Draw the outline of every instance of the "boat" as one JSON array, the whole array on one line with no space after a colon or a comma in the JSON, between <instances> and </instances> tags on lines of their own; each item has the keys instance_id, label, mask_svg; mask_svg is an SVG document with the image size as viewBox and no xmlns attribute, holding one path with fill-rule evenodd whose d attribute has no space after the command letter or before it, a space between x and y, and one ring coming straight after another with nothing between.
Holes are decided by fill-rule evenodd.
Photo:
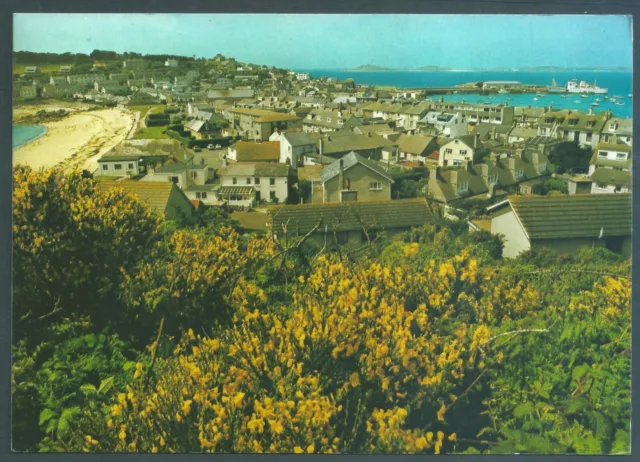
<instances>
[{"instance_id":1,"label":"boat","mask_svg":"<svg viewBox=\"0 0 640 462\"><path fill-rule=\"evenodd\" d=\"M604 94L608 93L608 88L602 88L597 86L595 80L593 85L592 85L584 81L577 82L579 81L577 79L573 79L566 83L566 91L569 93L592 94Z\"/></svg>"},{"instance_id":2,"label":"boat","mask_svg":"<svg viewBox=\"0 0 640 462\"><path fill-rule=\"evenodd\" d=\"M601 99L600 98L596 98L595 101L597 102L601 102Z\"/></svg>"},{"instance_id":3,"label":"boat","mask_svg":"<svg viewBox=\"0 0 640 462\"><path fill-rule=\"evenodd\" d=\"M620 101L616 101L615 104L620 106L625 105L625 103Z\"/></svg>"},{"instance_id":4,"label":"boat","mask_svg":"<svg viewBox=\"0 0 640 462\"><path fill-rule=\"evenodd\" d=\"M632 94L628 94L628 98L632 98Z\"/></svg>"},{"instance_id":5,"label":"boat","mask_svg":"<svg viewBox=\"0 0 640 462\"><path fill-rule=\"evenodd\" d=\"M551 93L564 93L566 92L566 88L558 86L554 78L552 80L552 85L547 87L548 92Z\"/></svg>"},{"instance_id":6,"label":"boat","mask_svg":"<svg viewBox=\"0 0 640 462\"><path fill-rule=\"evenodd\" d=\"M536 96L535 98L534 96L533 101L538 101L539 100Z\"/></svg>"},{"instance_id":7,"label":"boat","mask_svg":"<svg viewBox=\"0 0 640 462\"><path fill-rule=\"evenodd\" d=\"M567 95L560 95L560 98L567 98Z\"/></svg>"},{"instance_id":8,"label":"boat","mask_svg":"<svg viewBox=\"0 0 640 462\"><path fill-rule=\"evenodd\" d=\"M581 103L581 100L576 100L573 102L577 104Z\"/></svg>"},{"instance_id":9,"label":"boat","mask_svg":"<svg viewBox=\"0 0 640 462\"><path fill-rule=\"evenodd\" d=\"M604 99L607 100L610 98L608 96L604 96Z\"/></svg>"},{"instance_id":10,"label":"boat","mask_svg":"<svg viewBox=\"0 0 640 462\"><path fill-rule=\"evenodd\" d=\"M590 106L598 106L600 105L596 102L594 102L590 104L592 105Z\"/></svg>"}]
</instances>

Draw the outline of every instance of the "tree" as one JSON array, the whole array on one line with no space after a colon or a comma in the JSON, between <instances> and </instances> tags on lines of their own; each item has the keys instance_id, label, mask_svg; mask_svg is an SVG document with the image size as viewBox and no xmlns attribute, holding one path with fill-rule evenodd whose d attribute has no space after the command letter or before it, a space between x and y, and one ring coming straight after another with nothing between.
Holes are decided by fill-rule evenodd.
<instances>
[{"instance_id":1,"label":"tree","mask_svg":"<svg viewBox=\"0 0 640 462\"><path fill-rule=\"evenodd\" d=\"M585 172L588 167L592 152L589 148L581 148L577 142L566 141L558 144L553 147L548 156L549 159L555 167L555 172L561 174L566 172L573 173Z\"/></svg>"}]
</instances>

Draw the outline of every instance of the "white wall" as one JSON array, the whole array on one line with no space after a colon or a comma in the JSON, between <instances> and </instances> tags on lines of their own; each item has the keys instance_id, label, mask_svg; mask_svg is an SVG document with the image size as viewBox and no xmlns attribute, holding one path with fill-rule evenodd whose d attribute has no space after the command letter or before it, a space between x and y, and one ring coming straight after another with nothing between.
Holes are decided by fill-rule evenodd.
<instances>
[{"instance_id":1,"label":"white wall","mask_svg":"<svg viewBox=\"0 0 640 462\"><path fill-rule=\"evenodd\" d=\"M444 166L444 160L448 161L448 165L451 165L452 160L465 160L474 161L474 149L461 142L457 140L453 140L441 147L439 153L438 165L442 167ZM461 151L466 151L466 154L461 154ZM450 149L452 153L446 153Z\"/></svg>"},{"instance_id":2,"label":"white wall","mask_svg":"<svg viewBox=\"0 0 640 462\"><path fill-rule=\"evenodd\" d=\"M491 234L500 234L504 235L504 242L503 257L508 258L514 258L522 252L529 250L531 247L530 243L524 231L513 210L507 213L493 218L491 222Z\"/></svg>"},{"instance_id":3,"label":"white wall","mask_svg":"<svg viewBox=\"0 0 640 462\"><path fill-rule=\"evenodd\" d=\"M236 175L237 183L233 184L233 176L225 175L221 177L221 186L239 186L254 187L256 191L261 193L261 199L265 199L267 202L271 202L270 196L270 192L274 191L279 203L285 203L288 196L288 181L287 177L275 177L275 185L270 185L270 177L259 177L260 183L256 185L255 178L256 177L244 175Z\"/></svg>"},{"instance_id":4,"label":"white wall","mask_svg":"<svg viewBox=\"0 0 640 462\"><path fill-rule=\"evenodd\" d=\"M95 175L114 176L120 176L137 175L139 172L138 159L132 160L121 161L105 162L98 162L98 169ZM120 164L121 169L116 170L115 166ZM104 167L108 167L105 169Z\"/></svg>"}]
</instances>

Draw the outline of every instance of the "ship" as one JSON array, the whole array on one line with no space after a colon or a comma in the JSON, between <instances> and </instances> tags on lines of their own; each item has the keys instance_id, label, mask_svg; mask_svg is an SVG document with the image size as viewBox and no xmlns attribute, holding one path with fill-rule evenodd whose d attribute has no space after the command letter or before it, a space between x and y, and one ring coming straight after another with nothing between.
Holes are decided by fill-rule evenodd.
<instances>
[{"instance_id":1,"label":"ship","mask_svg":"<svg viewBox=\"0 0 640 462\"><path fill-rule=\"evenodd\" d=\"M552 84L551 86L547 86L547 89L549 93L566 93L566 88L564 87L559 87L556 82L554 78L552 80Z\"/></svg>"},{"instance_id":2,"label":"ship","mask_svg":"<svg viewBox=\"0 0 640 462\"><path fill-rule=\"evenodd\" d=\"M609 92L607 88L598 87L594 81L593 85L581 80L579 83L577 79L573 79L566 83L566 90L568 93L595 94L605 94Z\"/></svg>"}]
</instances>

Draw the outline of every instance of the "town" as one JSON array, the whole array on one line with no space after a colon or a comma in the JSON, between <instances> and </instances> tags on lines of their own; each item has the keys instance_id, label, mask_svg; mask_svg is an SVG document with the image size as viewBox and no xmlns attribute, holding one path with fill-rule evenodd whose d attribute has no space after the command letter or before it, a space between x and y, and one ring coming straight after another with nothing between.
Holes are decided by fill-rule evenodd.
<instances>
[{"instance_id":1,"label":"town","mask_svg":"<svg viewBox=\"0 0 640 462\"><path fill-rule=\"evenodd\" d=\"M344 218L344 211L358 203L358 213L368 218L366 225L390 235L434 220L434 214L455 220L467 218L470 231L481 229L505 236L505 256L513 257L537 244L566 251L581 246L605 246L629 256L632 119L614 117L610 111L599 113L548 108L447 102L442 98L428 99L416 90L359 85L352 79L315 78L307 73L239 62L219 54L209 61L175 57L159 61L140 57L118 61L95 61L89 70L63 65L42 73L37 66L26 66L15 82L16 103L34 98L72 99L122 107L140 106L152 109L140 117L139 130L150 134L149 138L126 139L98 160L98 169L92 173L104 187L121 186L149 201L168 218L191 213L199 207L228 206L245 229L279 235L285 232L307 234L318 220L322 221L313 238L331 245L360 244L362 223ZM559 159L568 141L591 153L588 163L559 170L550 158ZM483 212L471 218L456 205L475 200L489 204ZM540 211L544 224L526 219L531 210ZM490 82L492 88L502 87L500 82ZM162 187L150 187L149 183L162 183ZM502 86L513 89L512 81Z\"/></svg>"},{"instance_id":2,"label":"town","mask_svg":"<svg viewBox=\"0 0 640 462\"><path fill-rule=\"evenodd\" d=\"M12 150L11 285L11 400L11 449L17 452L65 453L480 454L629 454L631 440L631 361L633 102L631 16L602 15L182 14L75 14L21 13L14 15Z\"/></svg>"}]
</instances>

